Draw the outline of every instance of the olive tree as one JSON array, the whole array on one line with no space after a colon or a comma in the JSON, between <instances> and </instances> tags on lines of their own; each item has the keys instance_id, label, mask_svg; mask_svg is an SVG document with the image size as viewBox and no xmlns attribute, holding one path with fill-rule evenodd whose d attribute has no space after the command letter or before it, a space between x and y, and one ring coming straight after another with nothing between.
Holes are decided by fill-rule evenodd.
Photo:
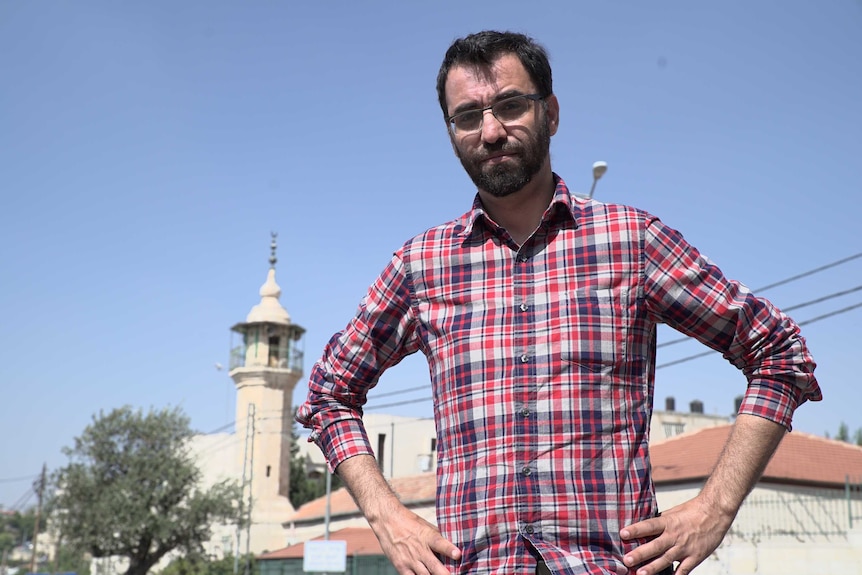
<instances>
[{"instance_id":1,"label":"olive tree","mask_svg":"<svg viewBox=\"0 0 862 575\"><path fill-rule=\"evenodd\" d=\"M188 417L177 408L144 412L124 407L106 413L100 412L75 440L73 447L63 449L69 463L54 473L51 499L52 519L65 545L96 558L121 556L128 560L127 575L144 575L167 554L175 550L185 554L200 554L204 542L210 539L212 525L216 523L236 524L239 520L240 487L233 481L224 481L208 487L202 485L202 476L190 448L190 440L193 435Z\"/></svg>"}]
</instances>

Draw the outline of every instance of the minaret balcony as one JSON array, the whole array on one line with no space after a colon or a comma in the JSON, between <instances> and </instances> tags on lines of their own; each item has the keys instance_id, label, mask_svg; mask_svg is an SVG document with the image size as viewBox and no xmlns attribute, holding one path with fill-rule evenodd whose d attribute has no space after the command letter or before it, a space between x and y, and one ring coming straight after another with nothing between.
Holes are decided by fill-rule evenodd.
<instances>
[{"instance_id":1,"label":"minaret balcony","mask_svg":"<svg viewBox=\"0 0 862 575\"><path fill-rule=\"evenodd\" d=\"M231 348L229 367L230 371L237 368L267 368L302 373L304 353L300 348L284 348L258 357L254 350L244 345L239 345Z\"/></svg>"}]
</instances>

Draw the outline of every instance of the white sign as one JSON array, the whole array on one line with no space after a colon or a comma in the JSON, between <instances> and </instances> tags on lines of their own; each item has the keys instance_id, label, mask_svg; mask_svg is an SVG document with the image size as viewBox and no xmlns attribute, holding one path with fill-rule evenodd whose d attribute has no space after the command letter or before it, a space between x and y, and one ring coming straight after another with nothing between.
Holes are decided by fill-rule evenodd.
<instances>
[{"instance_id":1,"label":"white sign","mask_svg":"<svg viewBox=\"0 0 862 575\"><path fill-rule=\"evenodd\" d=\"M306 541L304 545L303 562L303 572L346 572L346 555L347 545L346 541L338 540L315 540L313 541Z\"/></svg>"}]
</instances>

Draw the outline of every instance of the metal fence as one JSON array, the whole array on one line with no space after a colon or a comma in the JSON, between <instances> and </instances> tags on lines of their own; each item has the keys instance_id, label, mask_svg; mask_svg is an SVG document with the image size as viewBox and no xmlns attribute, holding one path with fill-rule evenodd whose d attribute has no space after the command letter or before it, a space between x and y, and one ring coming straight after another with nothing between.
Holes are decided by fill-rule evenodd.
<instances>
[{"instance_id":1,"label":"metal fence","mask_svg":"<svg viewBox=\"0 0 862 575\"><path fill-rule=\"evenodd\" d=\"M855 478L847 476L845 482L845 498L847 502L848 516L849 525L851 529L855 526L862 525L862 507L857 504L862 499L862 476ZM855 501L857 505L853 505Z\"/></svg>"},{"instance_id":2,"label":"metal fence","mask_svg":"<svg viewBox=\"0 0 862 575\"><path fill-rule=\"evenodd\" d=\"M862 524L862 478L852 480L848 476L844 490L832 489L789 489L764 493L754 493L748 497L741 508L730 533L745 538L759 538L792 537L797 540L831 540L846 539L848 532L855 526Z\"/></svg>"}]
</instances>

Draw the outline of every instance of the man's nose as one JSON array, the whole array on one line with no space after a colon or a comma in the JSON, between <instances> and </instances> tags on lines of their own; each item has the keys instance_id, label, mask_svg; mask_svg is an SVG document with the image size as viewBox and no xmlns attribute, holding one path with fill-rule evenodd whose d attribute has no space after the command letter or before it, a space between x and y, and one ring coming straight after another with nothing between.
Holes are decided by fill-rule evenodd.
<instances>
[{"instance_id":1,"label":"man's nose","mask_svg":"<svg viewBox=\"0 0 862 575\"><path fill-rule=\"evenodd\" d=\"M481 131L482 141L489 144L495 143L507 137L506 127L496 118L490 110L484 110L483 122Z\"/></svg>"}]
</instances>

